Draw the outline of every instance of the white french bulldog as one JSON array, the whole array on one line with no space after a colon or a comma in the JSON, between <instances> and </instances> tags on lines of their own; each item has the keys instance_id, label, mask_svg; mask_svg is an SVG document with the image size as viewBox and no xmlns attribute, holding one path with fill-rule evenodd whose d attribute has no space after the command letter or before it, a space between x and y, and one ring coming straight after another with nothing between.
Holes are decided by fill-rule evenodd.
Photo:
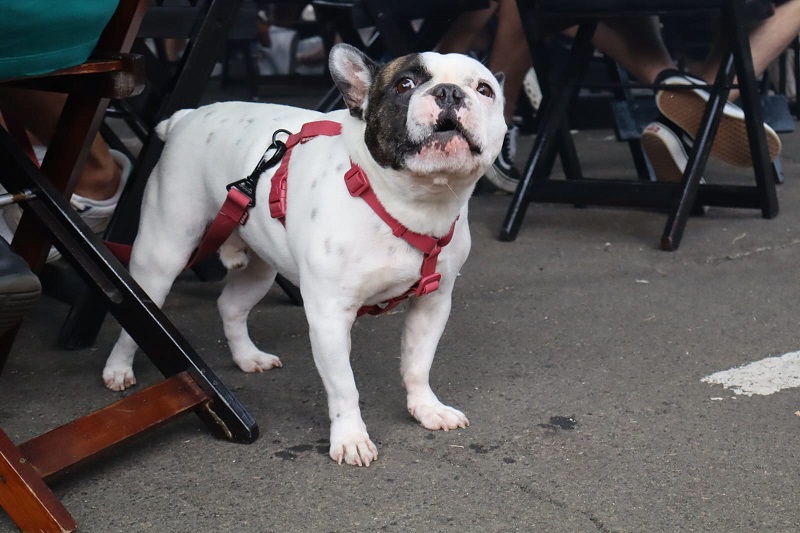
<instances>
[{"instance_id":1,"label":"white french bulldog","mask_svg":"<svg viewBox=\"0 0 800 533\"><path fill-rule=\"evenodd\" d=\"M442 403L431 389L428 378L436 348L449 316L453 284L471 246L466 204L478 179L499 154L504 135L502 74L494 75L479 62L460 54L414 53L380 66L350 45L336 45L330 53L330 71L349 109L327 114L285 106L237 102L216 103L194 110L179 111L156 128L166 145L146 187L139 230L132 252L130 272L157 305L161 304L226 197L226 184L250 173L263 156L276 129L298 132L304 123L320 120L341 122L341 135L317 137L294 147L288 166L285 225L270 215L268 196L274 167L263 173L247 223L238 227L220 250L221 260L231 271L217 304L234 361L244 372L261 372L282 365L278 357L259 350L248 337L247 314L267 292L278 272L301 288L314 359L326 390L331 424L330 455L336 462L367 466L379 457L360 414L358 393L349 361L351 328L361 306L378 304L404 293L421 278L422 252L397 236L364 199L350 195L343 177L353 163L363 170L377 199L389 215L410 231L440 239L454 229L451 242L442 248L434 267L441 275L438 290L410 298L401 345L401 369L409 413L425 427L433 430L463 428L469 424L465 414ZM108 359L102 376L108 388L120 391L136 384L132 366L136 344L123 330Z\"/></svg>"}]
</instances>

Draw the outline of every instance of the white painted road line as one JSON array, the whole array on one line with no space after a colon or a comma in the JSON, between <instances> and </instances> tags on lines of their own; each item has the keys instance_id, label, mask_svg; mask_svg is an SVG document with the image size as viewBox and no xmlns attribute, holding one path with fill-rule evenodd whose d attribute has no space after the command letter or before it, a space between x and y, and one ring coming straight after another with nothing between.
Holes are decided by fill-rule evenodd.
<instances>
[{"instance_id":1,"label":"white painted road line","mask_svg":"<svg viewBox=\"0 0 800 533\"><path fill-rule=\"evenodd\" d=\"M791 352L778 357L770 357L728 370L718 372L705 377L700 381L708 383L722 385L727 389L732 389L734 393L748 396L759 395L769 395L784 389L795 387L800 387L800 352Z\"/></svg>"}]
</instances>

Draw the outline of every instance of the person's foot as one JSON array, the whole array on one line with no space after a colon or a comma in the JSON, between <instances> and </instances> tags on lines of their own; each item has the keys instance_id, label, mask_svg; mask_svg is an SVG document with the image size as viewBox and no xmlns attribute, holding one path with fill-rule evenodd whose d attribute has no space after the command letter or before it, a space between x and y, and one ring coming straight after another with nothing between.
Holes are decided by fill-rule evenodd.
<instances>
[{"instance_id":1,"label":"person's foot","mask_svg":"<svg viewBox=\"0 0 800 533\"><path fill-rule=\"evenodd\" d=\"M647 157L659 182L681 182L688 159L687 153L678 135L664 123L656 121L649 124L644 130L640 138L642 146Z\"/></svg>"},{"instance_id":2,"label":"person's foot","mask_svg":"<svg viewBox=\"0 0 800 533\"><path fill-rule=\"evenodd\" d=\"M4 334L21 320L26 313L37 301L41 292L41 285L38 277L32 273L25 261L15 253L4 239L0 239L0 335Z\"/></svg>"},{"instance_id":3,"label":"person's foot","mask_svg":"<svg viewBox=\"0 0 800 533\"><path fill-rule=\"evenodd\" d=\"M70 200L70 204L79 214L94 234L101 234L107 228L131 171L132 165L126 156L113 148L110 152L111 156L121 172L120 182L116 191L110 198L102 200L87 198L77 194L73 194ZM16 204L12 204L0 210L0 236L8 242L11 242L22 215L22 208ZM60 253L52 246L48 254L47 262L56 261L61 257Z\"/></svg>"},{"instance_id":4,"label":"person's foot","mask_svg":"<svg viewBox=\"0 0 800 533\"><path fill-rule=\"evenodd\" d=\"M729 164L744 167L752 167L752 161L743 109L729 102L725 104L722 118L711 149L711 155ZM706 89L696 88L695 89L679 90L661 89L656 94L656 103L661 113L689 135L695 136L699 129L703 114L710 95ZM676 70L671 69L660 72L654 83L678 86L684 85L708 85L705 81ZM779 156L781 149L781 142L776 132L769 125L764 124L765 133L770 161Z\"/></svg>"},{"instance_id":5,"label":"person's foot","mask_svg":"<svg viewBox=\"0 0 800 533\"><path fill-rule=\"evenodd\" d=\"M651 123L644 129L640 139L643 149L652 168L658 182L681 183L688 162L688 155L683 141L674 130L675 126L660 121L656 121ZM701 215L707 212L708 206L700 206L693 209L693 214ZM701 176L699 183L704 184L705 180Z\"/></svg>"},{"instance_id":6,"label":"person's foot","mask_svg":"<svg viewBox=\"0 0 800 533\"><path fill-rule=\"evenodd\" d=\"M515 161L519 131L518 126L512 126L507 130L500 153L492 165L485 173L485 178L493 185L499 189L506 192L513 193L516 189L521 177L519 172L515 166Z\"/></svg>"}]
</instances>

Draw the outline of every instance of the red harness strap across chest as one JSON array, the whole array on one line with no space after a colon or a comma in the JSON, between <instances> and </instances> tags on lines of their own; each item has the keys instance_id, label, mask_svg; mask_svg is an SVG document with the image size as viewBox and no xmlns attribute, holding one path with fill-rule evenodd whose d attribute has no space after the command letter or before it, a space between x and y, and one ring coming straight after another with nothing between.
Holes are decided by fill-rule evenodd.
<instances>
[{"instance_id":1,"label":"red harness strap across chest","mask_svg":"<svg viewBox=\"0 0 800 533\"><path fill-rule=\"evenodd\" d=\"M402 239L423 253L420 279L404 293L380 304L362 307L357 315L369 314L376 315L389 311L411 295L423 296L438 289L441 276L436 270L439 253L452 239L455 227L455 221L447 234L439 239L411 231L388 213L375 194L366 175L360 167L351 162L351 167L344 175L344 180L351 196L362 198L383 221L391 228L393 235ZM299 143L304 143L318 136L335 136L341 134L341 124L330 121L318 121L304 124L299 132L290 136L286 142L287 149L279 167L272 178L269 199L270 216L279 219L285 226L288 167L293 148Z\"/></svg>"}]
</instances>

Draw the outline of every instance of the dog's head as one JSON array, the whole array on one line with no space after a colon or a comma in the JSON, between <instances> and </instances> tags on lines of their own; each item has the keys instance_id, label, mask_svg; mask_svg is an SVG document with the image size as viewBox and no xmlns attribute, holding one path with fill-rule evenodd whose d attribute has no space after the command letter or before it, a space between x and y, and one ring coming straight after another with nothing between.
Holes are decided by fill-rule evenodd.
<instances>
[{"instance_id":1,"label":"dog's head","mask_svg":"<svg viewBox=\"0 0 800 533\"><path fill-rule=\"evenodd\" d=\"M442 55L430 52L406 55L384 65L376 64L357 49L348 45L336 45L330 53L330 72L342 95L351 115L366 122L364 140L371 155L380 166L421 176L438 175L440 179L476 180L499 154L506 129L503 114L502 74L495 76L479 62L465 55L455 54Z\"/></svg>"}]
</instances>

